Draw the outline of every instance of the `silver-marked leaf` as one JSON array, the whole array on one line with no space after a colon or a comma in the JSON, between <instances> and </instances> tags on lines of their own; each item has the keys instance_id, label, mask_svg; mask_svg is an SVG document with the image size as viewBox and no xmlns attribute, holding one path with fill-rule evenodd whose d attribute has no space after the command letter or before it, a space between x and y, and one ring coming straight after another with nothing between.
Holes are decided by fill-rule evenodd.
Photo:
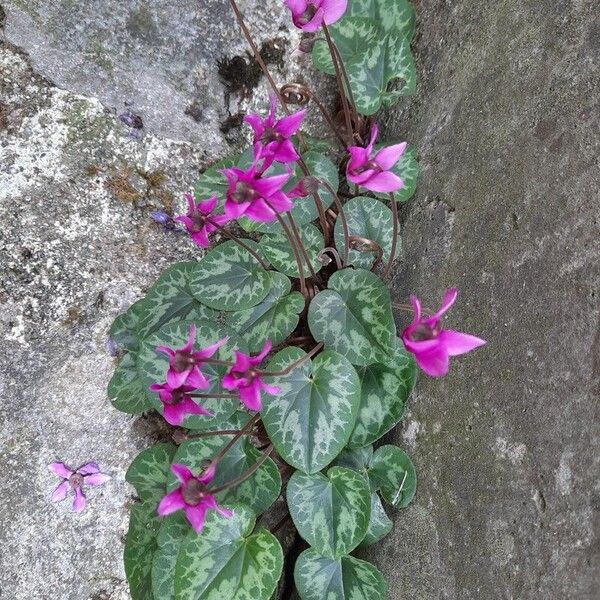
<instances>
[{"instance_id":1,"label":"silver-marked leaf","mask_svg":"<svg viewBox=\"0 0 600 600\"><path fill-rule=\"evenodd\" d=\"M167 356L156 351L156 347L161 345L177 348L182 347L186 342L191 321L181 321L167 324L144 340L137 358L138 373L147 390L152 383L161 383L165 381L169 363ZM199 349L208 346L225 337L230 337L213 357L220 360L231 360L235 349L246 351L246 345L227 328L210 321L194 321L197 331L195 348ZM212 416L196 415L186 416L183 426L190 429L206 429L212 427L231 416L239 406L238 399L216 398L197 398L196 401L212 413ZM220 393L225 392L219 384L228 367L222 365L204 364L201 369L211 385L208 390L198 390L201 394ZM149 397L154 408L162 414L162 406L157 393L150 393Z\"/></svg>"},{"instance_id":2,"label":"silver-marked leaf","mask_svg":"<svg viewBox=\"0 0 600 600\"><path fill-rule=\"evenodd\" d=\"M385 31L399 31L406 37L411 38L413 33L415 22L415 11L413 5L407 0L349 0L347 10L342 21L353 16L369 17L373 19L382 26Z\"/></svg>"},{"instance_id":3,"label":"silver-marked leaf","mask_svg":"<svg viewBox=\"0 0 600 600\"><path fill-rule=\"evenodd\" d=\"M231 240L219 245L209 251L200 262L195 277L191 280L190 287L192 292L199 301L214 309L230 311L246 309L254 306L264 299L269 290L271 280L268 273L252 255L246 250ZM257 244L249 239L244 242L255 251L260 251Z\"/></svg>"},{"instance_id":4,"label":"silver-marked leaf","mask_svg":"<svg viewBox=\"0 0 600 600\"><path fill-rule=\"evenodd\" d=\"M287 375L268 378L270 383L279 386L281 391L264 402L261 417L269 437L282 458L289 464L306 473L315 473L329 464L346 444L354 424L360 396L358 376L349 361L332 350L325 350L311 360L305 360ZM306 354L298 347L287 347L275 355L268 365L268 371L279 372L297 361Z\"/></svg>"},{"instance_id":5,"label":"silver-marked leaf","mask_svg":"<svg viewBox=\"0 0 600 600\"><path fill-rule=\"evenodd\" d=\"M139 312L142 300L139 300L131 305L127 311L117 316L110 327L109 334L109 338L121 349L132 351L138 349L139 339L138 329L139 319Z\"/></svg>"},{"instance_id":6,"label":"silver-marked leaf","mask_svg":"<svg viewBox=\"0 0 600 600\"><path fill-rule=\"evenodd\" d=\"M138 304L137 310L138 320L137 329L139 336L143 339L167 323L177 320L215 319L216 312L202 303L192 295L190 284L192 280L196 279L200 263L193 261L178 263L166 269L150 289L146 295Z\"/></svg>"},{"instance_id":7,"label":"silver-marked leaf","mask_svg":"<svg viewBox=\"0 0 600 600\"><path fill-rule=\"evenodd\" d=\"M126 537L124 552L124 566L132 600L153 600L151 573L153 557L157 547L157 541L156 537L162 520L156 513L156 505L152 502L141 502L132 506L129 519L129 527Z\"/></svg>"},{"instance_id":8,"label":"silver-marked leaf","mask_svg":"<svg viewBox=\"0 0 600 600\"><path fill-rule=\"evenodd\" d=\"M354 365L365 365L387 361L395 348L395 328L388 289L374 273L361 269L345 269L336 272L330 277L327 289L320 292L314 297L309 307L308 321L311 332L316 340L323 342L347 358Z\"/></svg>"},{"instance_id":9,"label":"silver-marked leaf","mask_svg":"<svg viewBox=\"0 0 600 600\"><path fill-rule=\"evenodd\" d=\"M413 498L416 490L416 474L414 466L407 454L398 447L391 445L384 445L376 450L373 456L372 463L368 474L371 481L372 490L381 489L382 498L397 508L406 508Z\"/></svg>"},{"instance_id":10,"label":"silver-marked leaf","mask_svg":"<svg viewBox=\"0 0 600 600\"><path fill-rule=\"evenodd\" d=\"M397 340L395 354L385 363L378 363L366 366L357 367L357 372L361 381L361 401L356 423L348 444L352 448L358 448L374 442L380 438L399 422L404 412L405 404L412 390L416 374L416 364L412 355L405 350L401 341Z\"/></svg>"},{"instance_id":11,"label":"silver-marked leaf","mask_svg":"<svg viewBox=\"0 0 600 600\"><path fill-rule=\"evenodd\" d=\"M307 151L302 157L309 173L313 176L325 181L337 192L339 183L338 167L326 156L316 151ZM301 226L318 218L318 210L313 196L310 195L293 199L294 206L290 212L297 226ZM265 233L283 233L283 229L277 220L270 223L256 223L245 219L240 221L246 231L257 231ZM283 188L284 192L290 192L305 176L299 164L296 164L294 174ZM333 202L333 198L330 192L323 186L319 188L318 194L325 211Z\"/></svg>"},{"instance_id":12,"label":"silver-marked leaf","mask_svg":"<svg viewBox=\"0 0 600 600\"><path fill-rule=\"evenodd\" d=\"M371 503L369 486L365 478L354 471L343 467L333 467L327 471L327 476L320 473L309 475L296 471L289 480L287 488L287 501L292 519L300 535L319 553L330 558L339 558L354 549L363 540L368 527Z\"/></svg>"},{"instance_id":13,"label":"silver-marked leaf","mask_svg":"<svg viewBox=\"0 0 600 600\"><path fill-rule=\"evenodd\" d=\"M387 587L383 576L375 566L365 561L349 556L344 556L336 560L321 556L313 549L309 548L302 553L297 559L294 571L294 580L301 600L387 600Z\"/></svg>"},{"instance_id":14,"label":"silver-marked leaf","mask_svg":"<svg viewBox=\"0 0 600 600\"><path fill-rule=\"evenodd\" d=\"M113 406L120 411L130 414L139 414L151 409L153 405L150 399L148 390L139 376L136 361L136 355L131 352L127 352L120 360L110 380L107 391L108 396Z\"/></svg>"},{"instance_id":15,"label":"silver-marked leaf","mask_svg":"<svg viewBox=\"0 0 600 600\"><path fill-rule=\"evenodd\" d=\"M175 600L269 600L276 586L283 567L283 552L277 539L268 531L261 529L252 534L255 518L251 510L242 504L230 506L234 513L231 518L224 518L213 511L209 511L201 535L191 531L185 539L180 550L175 569Z\"/></svg>"},{"instance_id":16,"label":"silver-marked leaf","mask_svg":"<svg viewBox=\"0 0 600 600\"><path fill-rule=\"evenodd\" d=\"M173 600L174 596L175 580L174 581L176 561L183 541L191 529L183 511L179 511L163 518L157 537L157 548L154 554L151 573L153 596L154 600Z\"/></svg>"},{"instance_id":17,"label":"silver-marked leaf","mask_svg":"<svg viewBox=\"0 0 600 600\"><path fill-rule=\"evenodd\" d=\"M270 291L262 302L252 308L241 311L226 313L225 323L234 330L247 344L249 351L253 353L262 349L265 341L269 340L276 346L285 340L295 329L299 320L299 315L304 307L304 297L298 292L290 292L291 286L289 278L273 270L270 274L272 282Z\"/></svg>"},{"instance_id":18,"label":"silver-marked leaf","mask_svg":"<svg viewBox=\"0 0 600 600\"><path fill-rule=\"evenodd\" d=\"M356 197L345 203L344 208L350 236L358 236L372 241L378 244L383 252L382 260L385 265L389 258L392 246L393 218L392 212L384 203L369 197ZM352 249L352 243L349 253L349 264L369 270L373 266L378 254L372 251L360 251ZM337 248L340 249L344 247L344 231L341 219L337 219L335 227L335 240ZM396 254L400 252L400 235L397 235Z\"/></svg>"},{"instance_id":19,"label":"silver-marked leaf","mask_svg":"<svg viewBox=\"0 0 600 600\"><path fill-rule=\"evenodd\" d=\"M157 503L166 494L167 479L170 473L170 467L176 448L173 444L161 443L144 450L138 454L129 467L125 476L126 480L135 488L138 495L143 501L154 503L155 509Z\"/></svg>"},{"instance_id":20,"label":"silver-marked leaf","mask_svg":"<svg viewBox=\"0 0 600 600\"><path fill-rule=\"evenodd\" d=\"M299 273L298 265L290 242L285 234L281 233L264 234L260 241L260 246L264 254L273 266L279 271L289 276L298 277ZM299 235L311 265L315 273L319 271L323 265L318 259L318 255L324 247L324 237L317 227L309 223L298 228ZM304 273L307 278L311 273L302 254L300 258Z\"/></svg>"},{"instance_id":21,"label":"silver-marked leaf","mask_svg":"<svg viewBox=\"0 0 600 600\"><path fill-rule=\"evenodd\" d=\"M204 171L194 185L194 193L196 202L206 200L213 196L216 196L221 199L224 198L227 187L227 182L225 178L219 171L222 169L234 166L238 163L240 157L237 155L222 159Z\"/></svg>"},{"instance_id":22,"label":"silver-marked leaf","mask_svg":"<svg viewBox=\"0 0 600 600\"><path fill-rule=\"evenodd\" d=\"M373 453L373 445L369 445L364 447L355 449L345 448L337 457L334 464L336 465L352 469L359 472L364 476L368 478L368 471L372 463Z\"/></svg>"},{"instance_id":23,"label":"silver-marked leaf","mask_svg":"<svg viewBox=\"0 0 600 600\"><path fill-rule=\"evenodd\" d=\"M394 523L390 520L383 507L380 499L378 493L375 492L371 494L371 508L369 524L365 535L359 547L365 547L373 544L377 542L387 535L392 529Z\"/></svg>"},{"instance_id":24,"label":"silver-marked leaf","mask_svg":"<svg viewBox=\"0 0 600 600\"><path fill-rule=\"evenodd\" d=\"M404 181L404 186L399 190L394 193L394 199L398 202L405 202L412 197L416 190L418 177L420 173L420 167L415 156L416 152L413 147L408 147L402 155L397 163L393 167L391 171L400 177ZM389 199L389 194L377 193L373 193L378 197L384 199ZM376 146L374 151L377 151L381 146ZM385 144L386 146L391 144Z\"/></svg>"},{"instance_id":25,"label":"silver-marked leaf","mask_svg":"<svg viewBox=\"0 0 600 600\"><path fill-rule=\"evenodd\" d=\"M243 502L252 508L256 514L260 514L272 505L280 494L281 486L281 476L275 463L269 457L250 478L236 486L217 494L217 500L221 503ZM258 461L263 454L258 450L244 437L233 446L218 464L215 476L210 487L222 485L241 475ZM186 465L195 473L199 473L214 456L232 437L223 435L197 439L184 442L179 447L173 459L173 463ZM168 489L176 488L178 483L172 474L168 480Z\"/></svg>"}]
</instances>

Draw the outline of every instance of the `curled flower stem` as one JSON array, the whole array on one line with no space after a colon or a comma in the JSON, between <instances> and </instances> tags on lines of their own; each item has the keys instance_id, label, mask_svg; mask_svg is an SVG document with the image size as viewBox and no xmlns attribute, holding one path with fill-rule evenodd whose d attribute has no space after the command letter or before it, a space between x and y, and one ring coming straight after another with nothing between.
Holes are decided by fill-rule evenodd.
<instances>
[{"instance_id":1,"label":"curled flower stem","mask_svg":"<svg viewBox=\"0 0 600 600\"><path fill-rule=\"evenodd\" d=\"M342 269L343 267L339 254L336 248L329 246L330 247L326 247L320 252L319 257L320 259L324 254L329 253L333 255L336 262L336 265L338 269Z\"/></svg>"},{"instance_id":2,"label":"curled flower stem","mask_svg":"<svg viewBox=\"0 0 600 600\"><path fill-rule=\"evenodd\" d=\"M220 233L236 243L241 247L251 254L260 264L265 270L269 270L269 265L261 258L257 252L239 238L233 234L229 232L224 228L216 223L213 219L207 218L207 222L214 226Z\"/></svg>"},{"instance_id":3,"label":"curled flower stem","mask_svg":"<svg viewBox=\"0 0 600 600\"><path fill-rule=\"evenodd\" d=\"M260 418L260 414L258 413L249 419L249 420L237 433L218 453L212 460L209 466L216 465L237 442L242 436L248 434Z\"/></svg>"},{"instance_id":4,"label":"curled flower stem","mask_svg":"<svg viewBox=\"0 0 600 600\"><path fill-rule=\"evenodd\" d=\"M331 56L334 67L337 82L340 94L346 125L347 133L351 144L354 138L354 133L352 125L352 121L349 108L339 64L337 58L335 46L329 32L328 28L324 22L322 26L324 32Z\"/></svg>"},{"instance_id":5,"label":"curled flower stem","mask_svg":"<svg viewBox=\"0 0 600 600\"><path fill-rule=\"evenodd\" d=\"M287 103L291 103L291 94L296 94L301 97L305 97L308 99L298 104L306 104L309 100L313 100L317 106L334 134L344 150L347 146L346 142L339 132L330 114L313 91L306 86L298 83L291 83L283 86L280 91L282 96Z\"/></svg>"},{"instance_id":6,"label":"curled flower stem","mask_svg":"<svg viewBox=\"0 0 600 600\"><path fill-rule=\"evenodd\" d=\"M338 214L341 220L344 234L344 249L342 261L342 267L346 266L348 262L349 248L349 233L346 216L345 215L342 204L336 192L328 182L324 180L318 179L319 185L325 186L332 196L338 210Z\"/></svg>"},{"instance_id":7,"label":"curled flower stem","mask_svg":"<svg viewBox=\"0 0 600 600\"><path fill-rule=\"evenodd\" d=\"M383 278L387 277L392 265L395 258L396 250L397 246L398 230L398 225L399 221L398 214L398 209L396 201L393 193L390 193L390 199L392 210L393 225L392 234L392 245L389 258L383 274Z\"/></svg>"},{"instance_id":8,"label":"curled flower stem","mask_svg":"<svg viewBox=\"0 0 600 600\"><path fill-rule=\"evenodd\" d=\"M210 494L216 494L229 488L234 487L242 483L252 476L269 457L273 450L273 446L269 445L260 458L249 468L239 476L228 482L220 486L211 489Z\"/></svg>"},{"instance_id":9,"label":"curled flower stem","mask_svg":"<svg viewBox=\"0 0 600 600\"><path fill-rule=\"evenodd\" d=\"M305 355L296 360L283 370L275 372L259 371L260 375L272 377L277 376L284 376L288 374L304 362L310 359L318 352L323 348L324 344L323 342L319 342L316 346Z\"/></svg>"},{"instance_id":10,"label":"curled flower stem","mask_svg":"<svg viewBox=\"0 0 600 600\"><path fill-rule=\"evenodd\" d=\"M383 254L383 250L380 245L376 242L367 238L359 236L350 236L349 240L351 248L359 252L371 252L376 254L376 258L371 270L374 271L382 260Z\"/></svg>"}]
</instances>

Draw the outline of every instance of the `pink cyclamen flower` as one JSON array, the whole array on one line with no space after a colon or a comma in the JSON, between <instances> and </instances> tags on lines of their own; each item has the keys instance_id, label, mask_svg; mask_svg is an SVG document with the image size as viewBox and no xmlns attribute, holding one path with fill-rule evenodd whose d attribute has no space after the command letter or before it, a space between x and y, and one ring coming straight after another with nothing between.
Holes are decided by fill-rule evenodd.
<instances>
[{"instance_id":1,"label":"pink cyclamen flower","mask_svg":"<svg viewBox=\"0 0 600 600\"><path fill-rule=\"evenodd\" d=\"M433 377L440 377L445 375L449 368L449 357L466 353L486 343L485 341L477 337L451 330L442 329L441 318L456 300L457 290L453 288L445 292L440 309L431 317L421 317L421 304L416 296L411 296L410 300L414 310L414 317L412 323L402 332L402 339L407 350L415 355L416 362L424 372Z\"/></svg>"},{"instance_id":2,"label":"pink cyclamen flower","mask_svg":"<svg viewBox=\"0 0 600 600\"><path fill-rule=\"evenodd\" d=\"M291 11L294 25L306 32L314 32L324 23L327 25L334 23L342 17L347 8L347 0L284 0L286 5Z\"/></svg>"},{"instance_id":3,"label":"pink cyclamen flower","mask_svg":"<svg viewBox=\"0 0 600 600\"><path fill-rule=\"evenodd\" d=\"M189 394L198 388L191 386L183 385L177 388L173 388L167 383L161 384L151 384L150 390L158 393L163 406L163 416L168 423L175 426L180 426L187 415L193 414L209 416L212 416L212 413L194 401Z\"/></svg>"},{"instance_id":4,"label":"pink cyclamen flower","mask_svg":"<svg viewBox=\"0 0 600 600\"><path fill-rule=\"evenodd\" d=\"M224 338L215 343L204 348L198 351L194 351L193 348L196 337L196 326L191 324L189 330L187 343L181 348L175 349L165 346L157 346L155 350L169 356L169 366L166 377L167 383L172 390L179 388L185 384L193 389L207 389L209 386L209 382L200 370L200 365L207 359L213 356L221 346L227 342L228 338Z\"/></svg>"},{"instance_id":5,"label":"pink cyclamen flower","mask_svg":"<svg viewBox=\"0 0 600 600\"><path fill-rule=\"evenodd\" d=\"M353 146L347 147L351 157L347 165L346 174L349 181L371 191L387 193L396 191L405 186L403 180L390 170L397 162L406 149L407 143L405 142L382 148L372 157L373 147L378 134L378 125L372 125L370 140L367 147Z\"/></svg>"},{"instance_id":6,"label":"pink cyclamen flower","mask_svg":"<svg viewBox=\"0 0 600 600\"><path fill-rule=\"evenodd\" d=\"M235 167L224 169L220 172L226 177L228 184L225 203L225 213L229 219L236 219L243 215L255 221L262 222L271 222L277 218L277 214L289 211L294 204L281 189L291 176L291 172L269 177L262 177L258 170L258 163L263 159L258 155L252 165L246 170Z\"/></svg>"},{"instance_id":7,"label":"pink cyclamen flower","mask_svg":"<svg viewBox=\"0 0 600 600\"><path fill-rule=\"evenodd\" d=\"M238 390L241 402L250 410L255 411L260 411L262 407L261 398L261 389L272 395L279 393L280 389L278 387L267 384L263 381L259 372L254 368L260 364L271 349L272 343L268 340L264 345L262 351L256 356L252 357L238 351L235 352L235 363L224 377L222 381L222 386L228 390Z\"/></svg>"},{"instance_id":8,"label":"pink cyclamen flower","mask_svg":"<svg viewBox=\"0 0 600 600\"><path fill-rule=\"evenodd\" d=\"M83 465L74 470L67 466L61 462L53 462L48 465L49 470L58 476L63 480L54 490L51 497L51 502L59 502L65 499L70 488L74 491L74 497L72 505L72 509L76 512L80 512L84 510L86 503L85 496L82 489L83 485L96 486L103 484L110 479L109 474L101 473L98 465L94 462L90 462Z\"/></svg>"},{"instance_id":9,"label":"pink cyclamen flower","mask_svg":"<svg viewBox=\"0 0 600 600\"><path fill-rule=\"evenodd\" d=\"M244 120L252 127L254 134L254 143L255 153L263 158L262 170L267 168L274 161L286 164L297 161L300 157L290 139L298 130L307 111L302 110L277 120L276 116L277 106L277 98L272 95L269 114L264 118L256 114L247 114Z\"/></svg>"},{"instance_id":10,"label":"pink cyclamen flower","mask_svg":"<svg viewBox=\"0 0 600 600\"><path fill-rule=\"evenodd\" d=\"M183 510L187 519L197 533L201 533L205 520L207 511L211 509L217 511L220 515L229 518L233 515L232 511L219 507L214 496L210 492L207 485L214 478L215 466L211 465L201 476L194 476L187 466L179 464L172 464L171 470L181 484L177 488L163 497L159 504L157 511L160 516L165 516L179 510Z\"/></svg>"},{"instance_id":11,"label":"pink cyclamen flower","mask_svg":"<svg viewBox=\"0 0 600 600\"><path fill-rule=\"evenodd\" d=\"M188 211L186 215L182 215L176 216L174 220L184 224L194 243L203 248L208 248L210 245L208 235L216 230L219 226L223 226L228 220L225 215L212 215L218 203L218 199L214 196L207 200L195 204L193 195L190 193L184 194L188 204Z\"/></svg>"}]
</instances>

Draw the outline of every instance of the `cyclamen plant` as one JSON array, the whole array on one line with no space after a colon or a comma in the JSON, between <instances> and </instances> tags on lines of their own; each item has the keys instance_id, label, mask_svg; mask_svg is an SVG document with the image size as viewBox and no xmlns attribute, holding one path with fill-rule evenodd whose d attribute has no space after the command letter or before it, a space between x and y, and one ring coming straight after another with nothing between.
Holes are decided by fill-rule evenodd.
<instances>
[{"instance_id":1,"label":"cyclamen plant","mask_svg":"<svg viewBox=\"0 0 600 600\"><path fill-rule=\"evenodd\" d=\"M193 599L268 600L289 595L290 583L282 580L284 556L278 535L294 526L301 551L293 567L296 590L302 600L386 599L385 579L375 566L350 554L354 549L376 543L393 528L383 503L396 510L408 506L416 491L416 470L406 453L394 445L373 446L400 421L415 379L416 364L433 378L447 374L450 357L470 351L485 342L473 336L442 328L442 317L456 299L456 290L447 290L438 313L425 312L416 296L410 298L413 320L398 337L386 281L399 247L398 202L407 201L415 190L418 165L407 143L378 144L378 128L369 115L414 90L414 65L409 51L415 13L407 0L285 0L295 27L312 34L314 66L335 75L342 105L341 124L306 85L290 84L278 88L260 56L234 0L233 10L273 89L269 114L245 116L254 136L251 147L241 155L228 158L204 172L187 198L188 213L173 218L162 213L151 217L171 230L180 222L196 245L209 251L198 261L177 263L165 271L144 297L114 321L109 335L122 356L107 391L116 408L135 415L155 408L175 430L171 440L142 451L129 467L126 478L135 488L140 501L132 507L124 560L133 599ZM316 141L300 131L308 109L290 110L290 105L313 102L332 129L332 138ZM66 479L54 495L63 499L74 472L55 471ZM227 240L211 248L211 235L223 235ZM330 145L341 143L343 157Z\"/></svg>"}]
</instances>

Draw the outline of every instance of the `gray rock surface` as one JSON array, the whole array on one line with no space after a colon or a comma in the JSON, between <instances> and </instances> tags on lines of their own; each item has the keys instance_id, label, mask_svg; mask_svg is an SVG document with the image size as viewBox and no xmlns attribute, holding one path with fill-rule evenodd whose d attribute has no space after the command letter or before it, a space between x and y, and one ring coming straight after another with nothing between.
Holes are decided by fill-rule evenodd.
<instances>
[{"instance_id":1,"label":"gray rock surface","mask_svg":"<svg viewBox=\"0 0 600 600\"><path fill-rule=\"evenodd\" d=\"M419 24L415 46L421 82L417 98L383 116L387 136L409 139L418 146L423 168L418 194L404 210L404 252L392 284L399 303L414 291L435 307L445 286L457 285L461 295L448 323L488 339L488 346L454 362L450 376L440 382L421 378L404 425L390 438L408 449L417 465L420 483L415 504L396 515L393 534L365 555L383 569L390 584L390 599L591 599L599 597L598 398L600 394L598 139L598 81L593 76L600 45L593 1L524 3L424 0L418 4ZM0 139L0 333L6 349L0 362L0 455L4 496L0 508L0 600L117 600L129 598L120 559L131 489L124 481L125 465L160 433L160 420L127 417L111 408L104 391L114 365L103 346L111 319L140 295L166 265L194 254L190 246L148 221L149 211L175 207L201 168L244 137L236 128L225 137L218 125L228 116L215 60L243 53L245 47L233 27L225 0L206 2L199 12L191 0L106 2L0 0ZM95 458L114 478L89 493L89 509L78 516L65 504L47 504L56 479L45 466L56 459L75 465ZM293 44L298 35L278 28L285 21L278 1L272 0L262 41L281 36ZM145 126L138 141L116 116L131 99ZM231 113L263 102L266 86L261 81L253 95L231 97ZM262 3L242 3L256 31ZM279 80L303 75L286 60Z\"/></svg>"}]
</instances>

